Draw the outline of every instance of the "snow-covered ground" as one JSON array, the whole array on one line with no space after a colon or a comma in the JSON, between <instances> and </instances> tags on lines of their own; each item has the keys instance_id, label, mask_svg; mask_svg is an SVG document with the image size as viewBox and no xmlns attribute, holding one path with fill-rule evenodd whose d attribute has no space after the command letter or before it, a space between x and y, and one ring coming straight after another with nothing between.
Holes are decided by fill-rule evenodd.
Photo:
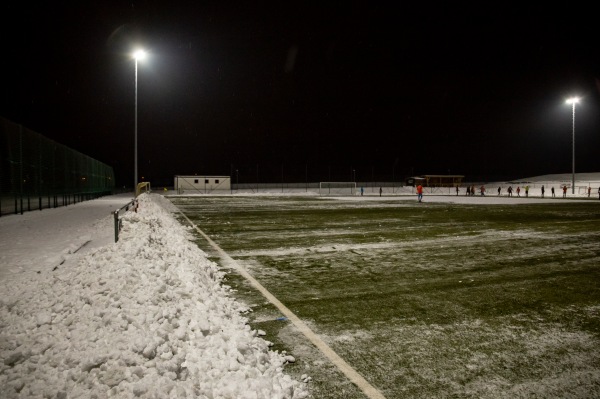
<instances>
[{"instance_id":1,"label":"snow-covered ground","mask_svg":"<svg viewBox=\"0 0 600 399\"><path fill-rule=\"evenodd\" d=\"M309 396L306 384L293 379L283 371L286 362L295 360L291 356L270 350L262 332L250 329L244 316L246 309L232 298L221 282L223 274L189 238L188 230L173 219L171 202L158 195L142 195L138 211L125 213L119 242L114 244L113 212L132 199L126 196L111 196L66 207L4 217L0 218L0 375L1 397L96 398L112 397L133 398L301 398Z\"/></svg>"},{"instance_id":2,"label":"snow-covered ground","mask_svg":"<svg viewBox=\"0 0 600 399\"><path fill-rule=\"evenodd\" d=\"M130 195L115 195L60 208L0 217L0 385L2 398L25 397L90 398L116 397L281 398L301 398L309 396L306 384L285 374L285 363L294 360L290 355L271 351L261 332L251 330L244 315L245 308L230 296L227 288L221 284L223 274L190 239L189 230L177 222L171 214L176 211L170 202L160 195L142 195L138 212L128 212L124 217L120 241L115 244L112 212L132 200ZM532 187L529 199L498 197L490 183L487 197L443 196L425 192L425 201L489 204L528 203L551 200L547 190L545 199L538 198L540 185L530 178ZM348 200L417 201L413 195L386 196L344 197ZM600 182L596 174L589 180ZM565 201L557 191L557 201ZM597 184L592 195L597 197Z\"/></svg>"}]
</instances>

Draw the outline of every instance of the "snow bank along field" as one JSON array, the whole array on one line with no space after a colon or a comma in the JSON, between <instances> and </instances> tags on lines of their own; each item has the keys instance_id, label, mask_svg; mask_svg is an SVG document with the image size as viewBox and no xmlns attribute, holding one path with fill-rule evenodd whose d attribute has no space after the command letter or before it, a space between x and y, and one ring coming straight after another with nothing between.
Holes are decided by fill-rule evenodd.
<instances>
[{"instance_id":1,"label":"snow bank along field","mask_svg":"<svg viewBox=\"0 0 600 399\"><path fill-rule=\"evenodd\" d=\"M104 207L106 217L75 240L60 254L21 254L24 259L33 259L35 263L20 262L14 252L2 257L4 273L1 287L0 316L0 397L5 398L262 398L302 398L308 395L306 384L284 374L284 364L294 359L290 356L271 350L259 331L251 329L243 315L247 309L233 298L221 281L224 273L195 245L188 240L189 234L166 210L170 205L163 197L142 195L137 213L129 212L124 218L120 241L115 244L106 239L113 237L111 208ZM27 241L25 234L36 234L33 219L40 218L57 221L51 217L58 212L64 214L59 223L70 223L79 210L91 207L89 202L71 207L26 214L18 221L19 216L3 217L0 223L5 249L7 240L15 246ZM97 235L104 245L77 259L76 252L92 242ZM40 237L39 246L49 248L44 239L54 243L57 238L49 231L45 237ZM68 235L57 223L55 233Z\"/></svg>"}]
</instances>

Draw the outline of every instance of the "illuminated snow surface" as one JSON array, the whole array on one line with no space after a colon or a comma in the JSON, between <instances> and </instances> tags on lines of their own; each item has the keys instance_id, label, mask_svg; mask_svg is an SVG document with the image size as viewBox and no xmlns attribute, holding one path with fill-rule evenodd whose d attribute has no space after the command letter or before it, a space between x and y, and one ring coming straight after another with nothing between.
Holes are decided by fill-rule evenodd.
<instances>
[{"instance_id":1,"label":"illuminated snow surface","mask_svg":"<svg viewBox=\"0 0 600 399\"><path fill-rule=\"evenodd\" d=\"M114 244L113 211L126 204L131 198L126 196L111 196L66 207L0 217L0 384L3 398L32 397L73 398L135 397L148 398L303 398L308 396L307 386L284 373L286 354L269 350L269 343L248 326L244 313L247 309L229 295L227 287L221 284L223 273L192 241L186 229L174 219L172 204L161 196L143 194L138 211L125 213L119 242Z\"/></svg>"},{"instance_id":2,"label":"illuminated snow surface","mask_svg":"<svg viewBox=\"0 0 600 399\"><path fill-rule=\"evenodd\" d=\"M223 273L190 239L189 230L174 219L175 207L161 195L141 195L139 211L125 214L119 243L114 243L113 212L131 200L131 195L115 195L64 207L0 217L0 397L118 398L304 398L309 396L307 385L283 373L289 355L269 350L269 343L247 325L246 308L234 300L222 282ZM424 201L472 204L519 204L565 201L561 199L539 198L540 184L533 184L529 199L494 195L494 184L488 185L488 196L457 196L425 195ZM409 188L400 195L381 198L370 188L364 197L339 197L345 201L373 201L417 203ZM594 174L593 195L597 195L600 174ZM290 195L272 192L261 195ZM575 197L588 197L583 193Z\"/></svg>"}]
</instances>

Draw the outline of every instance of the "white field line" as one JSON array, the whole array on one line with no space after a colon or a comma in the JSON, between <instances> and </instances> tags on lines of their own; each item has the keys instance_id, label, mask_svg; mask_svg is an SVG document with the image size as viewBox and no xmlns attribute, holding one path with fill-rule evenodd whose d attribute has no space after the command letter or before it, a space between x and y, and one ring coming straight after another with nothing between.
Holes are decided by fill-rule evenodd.
<instances>
[{"instance_id":1,"label":"white field line","mask_svg":"<svg viewBox=\"0 0 600 399\"><path fill-rule=\"evenodd\" d=\"M200 229L185 215L180 211L181 214L200 235L204 237L207 241L219 254L222 260L235 269L245 278L288 318L331 362L336 365L343 374L352 382L365 393L368 398L375 399L385 399L382 393L374 387L335 352L315 333L298 317L255 279L241 266Z\"/></svg>"}]
</instances>

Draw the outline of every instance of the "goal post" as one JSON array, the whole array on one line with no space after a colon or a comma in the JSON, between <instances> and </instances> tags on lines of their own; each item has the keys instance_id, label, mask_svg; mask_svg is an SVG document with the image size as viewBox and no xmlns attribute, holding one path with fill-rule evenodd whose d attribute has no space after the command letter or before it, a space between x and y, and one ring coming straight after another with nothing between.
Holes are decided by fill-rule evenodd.
<instances>
[{"instance_id":1,"label":"goal post","mask_svg":"<svg viewBox=\"0 0 600 399\"><path fill-rule=\"evenodd\" d=\"M136 190L135 197L139 196L141 193L146 192L151 192L151 189L150 182L141 182L137 184Z\"/></svg>"},{"instance_id":2,"label":"goal post","mask_svg":"<svg viewBox=\"0 0 600 399\"><path fill-rule=\"evenodd\" d=\"M323 196L330 195L337 196L352 195L356 195L356 182L319 182L319 195Z\"/></svg>"}]
</instances>

